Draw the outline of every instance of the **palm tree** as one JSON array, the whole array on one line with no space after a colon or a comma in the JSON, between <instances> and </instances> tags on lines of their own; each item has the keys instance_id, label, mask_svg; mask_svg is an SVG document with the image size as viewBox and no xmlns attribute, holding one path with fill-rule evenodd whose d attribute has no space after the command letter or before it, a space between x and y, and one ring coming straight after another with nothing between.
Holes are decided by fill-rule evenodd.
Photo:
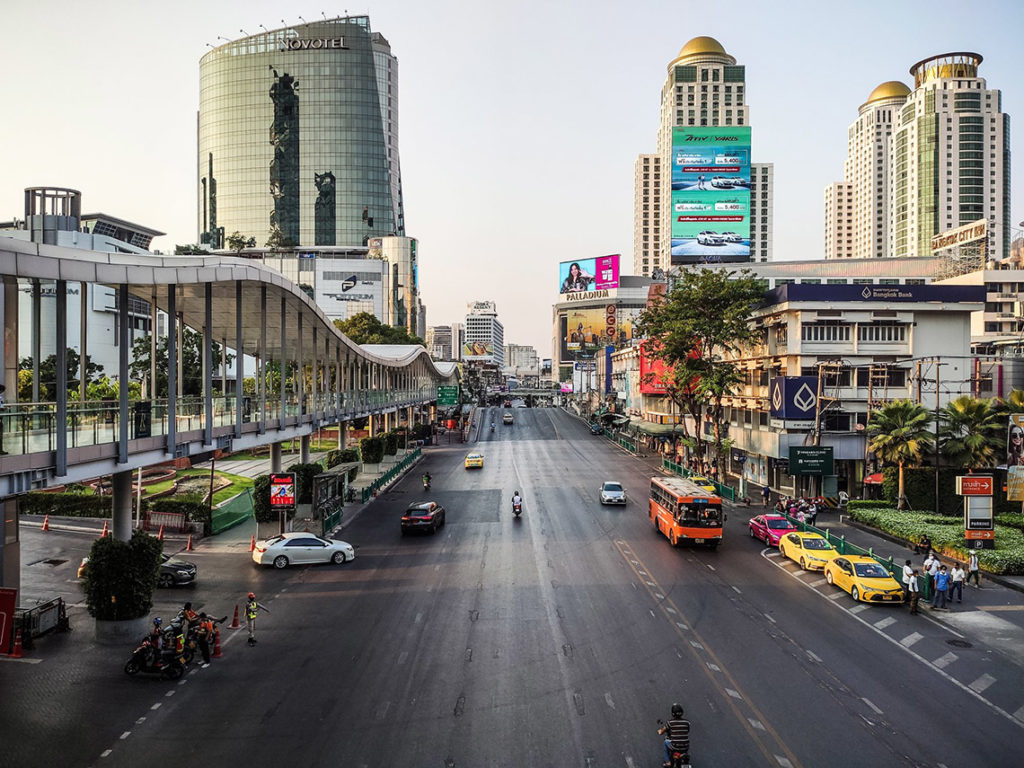
<instances>
[{"instance_id":1,"label":"palm tree","mask_svg":"<svg viewBox=\"0 0 1024 768\"><path fill-rule=\"evenodd\" d=\"M918 466L925 454L933 445L934 439L929 427L932 417L926 407L909 400L894 400L873 412L867 428L869 450L884 463L897 464L899 468L898 489L898 509L906 509L904 477L904 466Z\"/></svg>"},{"instance_id":2,"label":"palm tree","mask_svg":"<svg viewBox=\"0 0 1024 768\"><path fill-rule=\"evenodd\" d=\"M997 401L989 399L978 399L965 395L947 403L940 413L939 441L942 456L952 467L973 469L996 466L1004 446L1005 419L1000 415Z\"/></svg>"}]
</instances>

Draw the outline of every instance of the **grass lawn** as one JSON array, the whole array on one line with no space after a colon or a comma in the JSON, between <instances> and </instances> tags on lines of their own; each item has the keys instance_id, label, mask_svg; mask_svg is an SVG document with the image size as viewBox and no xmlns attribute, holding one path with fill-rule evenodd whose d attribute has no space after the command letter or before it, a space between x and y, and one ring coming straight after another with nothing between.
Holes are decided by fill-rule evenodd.
<instances>
[{"instance_id":1,"label":"grass lawn","mask_svg":"<svg viewBox=\"0 0 1024 768\"><path fill-rule=\"evenodd\" d=\"M228 457L219 460L221 461L252 460L268 459L270 455L269 446L266 450L257 452L239 452L233 453ZM310 453L325 453L337 449L337 440L326 440L318 442L310 442ZM300 446L300 441L282 442L282 452L285 458L290 454L294 455L295 460L287 463L297 463Z\"/></svg>"},{"instance_id":2,"label":"grass lawn","mask_svg":"<svg viewBox=\"0 0 1024 768\"><path fill-rule=\"evenodd\" d=\"M225 481L229 481L231 485L221 490L216 491L214 495L214 505L218 504L239 493L245 489L253 486L254 481L249 478L224 472L215 471L215 486ZM151 495L169 489L176 480L184 477L197 478L209 478L209 470L194 468L186 470L179 470L175 479L149 485L144 487L147 495Z\"/></svg>"}]
</instances>

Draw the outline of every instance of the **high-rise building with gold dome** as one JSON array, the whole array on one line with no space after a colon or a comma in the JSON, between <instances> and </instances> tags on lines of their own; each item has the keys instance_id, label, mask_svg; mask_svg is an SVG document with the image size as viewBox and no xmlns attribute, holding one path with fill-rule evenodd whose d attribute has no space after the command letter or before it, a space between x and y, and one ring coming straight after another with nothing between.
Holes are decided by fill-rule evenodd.
<instances>
[{"instance_id":1,"label":"high-rise building with gold dome","mask_svg":"<svg viewBox=\"0 0 1024 768\"><path fill-rule=\"evenodd\" d=\"M688 41L667 66L667 76L661 92L660 117L656 153L639 155L635 165L634 272L649 277L657 269L667 271L673 265L672 202L673 178L672 170L673 130L686 127L717 129L737 128L741 132L749 131L749 109L745 101L745 70L714 37L698 36ZM725 232L726 236L747 238L745 228L749 225L749 261L767 261L771 259L773 169L771 164L750 163L748 150L745 165L749 165L749 179L735 179L732 197L744 199L738 205L747 208L746 196L749 189L749 210L742 211L744 220L733 226L738 232ZM701 181L700 192L710 191L711 178ZM677 263L694 263L694 258L676 258ZM746 253L740 257L724 257L728 260L748 260ZM724 223L717 228L729 230L731 225ZM726 191L726 187L716 186L717 191ZM725 247L718 250L738 250Z\"/></svg>"},{"instance_id":2,"label":"high-rise building with gold dome","mask_svg":"<svg viewBox=\"0 0 1024 768\"><path fill-rule=\"evenodd\" d=\"M890 155L894 122L911 92L909 87L898 81L888 81L876 87L859 109L858 116L848 129L848 148L844 171L845 181L829 184L825 192L825 258L879 258L888 255L890 246L889 233L891 180Z\"/></svg>"},{"instance_id":3,"label":"high-rise building with gold dome","mask_svg":"<svg viewBox=\"0 0 1024 768\"><path fill-rule=\"evenodd\" d=\"M884 82L872 91L849 130L845 180L825 188L825 258L865 258L930 256L934 236L983 219L987 220L987 256L999 260L1008 257L1010 217L1009 208L1009 116L1001 112L1001 91L989 88L977 73L983 56L968 52L953 52L926 58L909 69L914 81L913 89L898 81Z\"/></svg>"}]
</instances>

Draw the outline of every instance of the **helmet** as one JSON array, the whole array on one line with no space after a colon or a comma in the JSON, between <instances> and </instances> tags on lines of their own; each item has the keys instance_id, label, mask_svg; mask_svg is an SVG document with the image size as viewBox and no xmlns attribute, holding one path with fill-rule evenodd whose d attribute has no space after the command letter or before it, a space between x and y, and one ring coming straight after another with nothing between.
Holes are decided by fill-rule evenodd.
<instances>
[{"instance_id":1,"label":"helmet","mask_svg":"<svg viewBox=\"0 0 1024 768\"><path fill-rule=\"evenodd\" d=\"M183 606L185 610L190 610L192 607L192 603L190 602L185 602Z\"/></svg>"},{"instance_id":2,"label":"helmet","mask_svg":"<svg viewBox=\"0 0 1024 768\"><path fill-rule=\"evenodd\" d=\"M678 703L673 703L671 709L671 713L673 717L682 717L684 713L683 707Z\"/></svg>"},{"instance_id":3,"label":"helmet","mask_svg":"<svg viewBox=\"0 0 1024 768\"><path fill-rule=\"evenodd\" d=\"M157 627L161 626L163 620L159 617L155 617L153 620L153 625Z\"/></svg>"},{"instance_id":4,"label":"helmet","mask_svg":"<svg viewBox=\"0 0 1024 768\"><path fill-rule=\"evenodd\" d=\"M255 594L253 592L249 592L248 594L248 598L250 599L254 599L255 598Z\"/></svg>"}]
</instances>

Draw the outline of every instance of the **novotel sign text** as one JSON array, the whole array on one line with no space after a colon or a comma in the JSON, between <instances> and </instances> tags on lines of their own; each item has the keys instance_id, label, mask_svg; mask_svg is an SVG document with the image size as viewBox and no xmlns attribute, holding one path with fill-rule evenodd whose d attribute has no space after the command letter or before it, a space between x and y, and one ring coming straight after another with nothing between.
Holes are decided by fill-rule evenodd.
<instances>
[{"instance_id":1,"label":"novotel sign text","mask_svg":"<svg viewBox=\"0 0 1024 768\"><path fill-rule=\"evenodd\" d=\"M295 38L284 41L286 50L306 50L311 49L315 50L332 49L347 49L341 36L336 38Z\"/></svg>"}]
</instances>

